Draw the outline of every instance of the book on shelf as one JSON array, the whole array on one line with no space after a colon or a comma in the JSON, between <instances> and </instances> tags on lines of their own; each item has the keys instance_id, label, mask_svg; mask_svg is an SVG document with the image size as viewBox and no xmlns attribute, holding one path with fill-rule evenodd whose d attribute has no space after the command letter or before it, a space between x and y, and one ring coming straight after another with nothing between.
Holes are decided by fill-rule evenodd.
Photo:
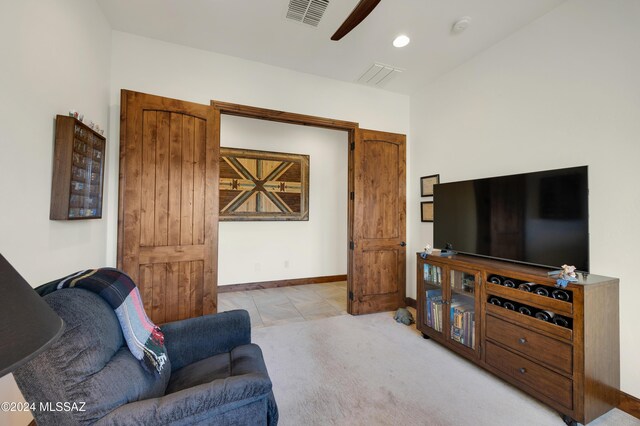
<instances>
[{"instance_id":1,"label":"book on shelf","mask_svg":"<svg viewBox=\"0 0 640 426\"><path fill-rule=\"evenodd\" d=\"M427 325L437 331L442 332L442 308L443 302L441 289L435 289L433 290L426 290L426 305L425 309L427 317Z\"/></svg>"},{"instance_id":2,"label":"book on shelf","mask_svg":"<svg viewBox=\"0 0 640 426\"><path fill-rule=\"evenodd\" d=\"M442 277L442 268L425 263L423 273L423 279L425 282L440 286Z\"/></svg>"},{"instance_id":3,"label":"book on shelf","mask_svg":"<svg viewBox=\"0 0 640 426\"><path fill-rule=\"evenodd\" d=\"M442 318L443 320L442 309L443 301L441 297L434 299L433 304L433 313L432 313L434 320L434 329L439 332L442 332L443 328Z\"/></svg>"},{"instance_id":4,"label":"book on shelf","mask_svg":"<svg viewBox=\"0 0 640 426\"><path fill-rule=\"evenodd\" d=\"M474 347L475 337L475 311L474 306L459 300L454 300L451 304L450 313L451 335L452 340L456 341L462 344L470 347Z\"/></svg>"},{"instance_id":5,"label":"book on shelf","mask_svg":"<svg viewBox=\"0 0 640 426\"><path fill-rule=\"evenodd\" d=\"M463 343L463 339L461 329L454 327L452 327L451 334L451 339L460 343Z\"/></svg>"},{"instance_id":6,"label":"book on shelf","mask_svg":"<svg viewBox=\"0 0 640 426\"><path fill-rule=\"evenodd\" d=\"M437 329L439 322L439 316L441 316L441 312L442 298L441 296L435 296L427 299L426 313L427 311L427 326Z\"/></svg>"},{"instance_id":7,"label":"book on shelf","mask_svg":"<svg viewBox=\"0 0 640 426\"><path fill-rule=\"evenodd\" d=\"M442 297L442 289L432 289L430 290L426 290L426 297L429 298L438 297Z\"/></svg>"}]
</instances>

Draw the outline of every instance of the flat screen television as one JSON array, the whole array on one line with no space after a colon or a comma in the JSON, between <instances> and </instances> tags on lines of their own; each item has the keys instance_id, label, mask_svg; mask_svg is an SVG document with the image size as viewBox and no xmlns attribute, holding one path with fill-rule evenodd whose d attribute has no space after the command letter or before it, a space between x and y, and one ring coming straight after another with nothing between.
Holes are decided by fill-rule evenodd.
<instances>
[{"instance_id":1,"label":"flat screen television","mask_svg":"<svg viewBox=\"0 0 640 426\"><path fill-rule=\"evenodd\" d=\"M456 252L549 267L557 269L563 264L574 265L577 270L589 272L588 186L588 166L577 167L439 184L434 186L434 247L445 248L449 245Z\"/></svg>"}]
</instances>

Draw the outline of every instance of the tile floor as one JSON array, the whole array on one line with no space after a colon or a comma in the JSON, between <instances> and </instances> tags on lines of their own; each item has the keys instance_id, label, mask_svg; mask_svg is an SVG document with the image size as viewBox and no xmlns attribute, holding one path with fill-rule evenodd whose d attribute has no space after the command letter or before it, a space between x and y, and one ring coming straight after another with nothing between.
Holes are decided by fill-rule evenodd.
<instances>
[{"instance_id":1,"label":"tile floor","mask_svg":"<svg viewBox=\"0 0 640 426\"><path fill-rule=\"evenodd\" d=\"M347 314L347 281L329 283L302 285L268 289L222 293L218 294L218 312L236 309L245 309L250 313L252 327L260 327L292 322L304 321Z\"/></svg>"}]
</instances>

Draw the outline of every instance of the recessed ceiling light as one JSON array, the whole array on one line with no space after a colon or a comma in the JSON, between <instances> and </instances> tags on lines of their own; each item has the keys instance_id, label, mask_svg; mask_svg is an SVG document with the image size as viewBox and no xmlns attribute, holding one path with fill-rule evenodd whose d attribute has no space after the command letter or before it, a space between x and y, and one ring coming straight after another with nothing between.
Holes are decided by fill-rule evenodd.
<instances>
[{"instance_id":1,"label":"recessed ceiling light","mask_svg":"<svg viewBox=\"0 0 640 426\"><path fill-rule=\"evenodd\" d=\"M393 45L398 48L404 47L410 43L410 39L408 36L404 35L398 35L393 42Z\"/></svg>"}]
</instances>

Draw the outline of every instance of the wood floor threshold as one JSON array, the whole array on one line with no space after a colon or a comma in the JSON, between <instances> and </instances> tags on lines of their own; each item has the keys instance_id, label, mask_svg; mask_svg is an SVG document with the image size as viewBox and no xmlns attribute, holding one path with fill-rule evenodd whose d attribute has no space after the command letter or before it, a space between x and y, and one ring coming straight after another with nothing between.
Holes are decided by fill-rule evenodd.
<instances>
[{"instance_id":1,"label":"wood floor threshold","mask_svg":"<svg viewBox=\"0 0 640 426\"><path fill-rule=\"evenodd\" d=\"M240 291L247 291L251 290L275 288L300 285L326 283L330 282L347 281L347 275L334 275L330 276L311 277L295 279L268 281L260 282L225 285L218 286L218 293L224 293Z\"/></svg>"},{"instance_id":2,"label":"wood floor threshold","mask_svg":"<svg viewBox=\"0 0 640 426\"><path fill-rule=\"evenodd\" d=\"M620 398L618 408L623 411L639 419L640 419L640 399L637 398L622 391L620 391Z\"/></svg>"}]
</instances>

